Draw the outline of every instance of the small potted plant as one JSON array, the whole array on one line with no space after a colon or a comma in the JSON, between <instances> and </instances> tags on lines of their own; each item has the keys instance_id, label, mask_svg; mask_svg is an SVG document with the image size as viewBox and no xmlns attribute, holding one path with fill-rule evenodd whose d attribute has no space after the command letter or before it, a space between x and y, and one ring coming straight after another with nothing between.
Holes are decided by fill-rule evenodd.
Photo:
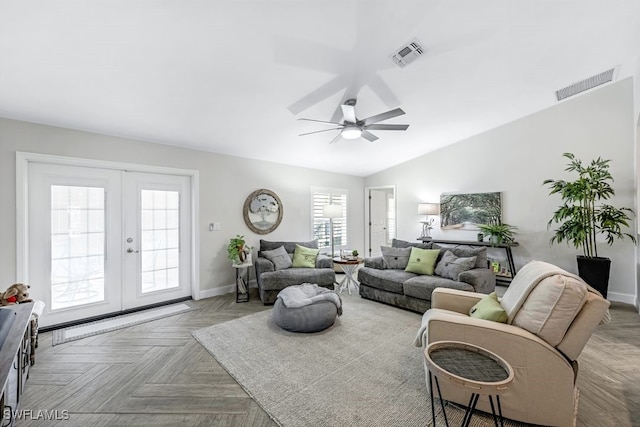
<instances>
[{"instance_id":1,"label":"small potted plant","mask_svg":"<svg viewBox=\"0 0 640 427\"><path fill-rule=\"evenodd\" d=\"M514 242L516 233L517 227L504 223L497 223L495 224L480 224L479 227L483 234L489 237L492 245L496 245L506 243L510 243Z\"/></svg>"},{"instance_id":2,"label":"small potted plant","mask_svg":"<svg viewBox=\"0 0 640 427\"><path fill-rule=\"evenodd\" d=\"M247 246L243 236L237 234L236 237L231 238L227 248L227 252L228 258L235 264L240 264L244 263L247 259L248 255L252 249L250 246Z\"/></svg>"},{"instance_id":3,"label":"small potted plant","mask_svg":"<svg viewBox=\"0 0 640 427\"><path fill-rule=\"evenodd\" d=\"M551 243L560 243L564 241L577 249L582 249L584 255L577 255L578 275L596 289L606 298L607 294L611 260L605 257L599 257L596 241L598 235L604 236L606 243L611 246L617 238L621 240L627 237L635 244L636 238L622 229L628 229L633 211L628 207L617 208L602 202L614 196L615 192L611 184L614 180L608 169L610 160L596 159L586 166L571 153L563 153L569 161L565 171L577 173L577 178L573 181L547 179L542 184L550 187L550 195L559 194L562 199L562 203L548 222L548 229L554 222L559 225L551 239Z\"/></svg>"}]
</instances>

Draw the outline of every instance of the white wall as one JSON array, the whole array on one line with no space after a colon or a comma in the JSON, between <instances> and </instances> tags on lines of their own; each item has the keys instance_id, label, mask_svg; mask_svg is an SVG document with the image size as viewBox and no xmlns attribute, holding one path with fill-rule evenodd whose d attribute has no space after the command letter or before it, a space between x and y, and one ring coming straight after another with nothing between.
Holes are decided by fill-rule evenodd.
<instances>
[{"instance_id":1,"label":"white wall","mask_svg":"<svg viewBox=\"0 0 640 427\"><path fill-rule=\"evenodd\" d=\"M573 272L577 272L575 257L577 251L565 245L548 245L552 234L547 228L547 222L560 202L559 196L548 196L549 191L542 185L543 179L569 179L570 175L564 172L566 160L561 153L571 152L586 162L599 156L612 160L610 170L615 180L616 197L611 201L615 206L636 207L634 141L633 92L631 79L626 79L563 102L553 107L368 177L365 181L365 186L392 184L397 185L398 237L411 241L421 234L417 206L419 202L438 201L441 193L503 192L503 221L519 228L517 239L521 245L513 250L517 267L533 259L551 262ZM602 244L598 245L599 255L613 259L608 299L623 301L632 304L636 302L636 258L634 245L628 240L615 243L612 247ZM438 228L437 223L432 235L442 238L475 240L475 232L445 231ZM635 234L636 221L629 233Z\"/></svg>"},{"instance_id":2,"label":"white wall","mask_svg":"<svg viewBox=\"0 0 640 427\"><path fill-rule=\"evenodd\" d=\"M310 209L310 187L315 186L346 188L349 192L349 247L364 249L363 215L363 178L223 155L42 125L0 118L0 199L2 206L0 213L0 287L4 289L16 280L16 192L15 152L20 151L197 170L200 175L199 235L200 239L200 296L209 296L230 291L234 280L234 272L226 257L226 248L229 238L239 234L244 235L249 245L257 247L261 238L268 240L311 240ZM277 193L283 203L284 213L282 223L274 232L261 236L250 231L243 221L242 210L245 199L252 192L263 187ZM221 222L221 231L210 232L207 225L212 222Z\"/></svg>"},{"instance_id":3,"label":"white wall","mask_svg":"<svg viewBox=\"0 0 640 427\"><path fill-rule=\"evenodd\" d=\"M636 61L636 68L633 79L634 83L634 118L635 142L635 157L636 161L635 165L636 181L636 212L640 212L640 185L638 185L640 178L640 57ZM636 307L640 313L640 250L636 251L637 258L636 262L637 274ZM638 227L640 230L640 216L639 214L637 219Z\"/></svg>"}]
</instances>

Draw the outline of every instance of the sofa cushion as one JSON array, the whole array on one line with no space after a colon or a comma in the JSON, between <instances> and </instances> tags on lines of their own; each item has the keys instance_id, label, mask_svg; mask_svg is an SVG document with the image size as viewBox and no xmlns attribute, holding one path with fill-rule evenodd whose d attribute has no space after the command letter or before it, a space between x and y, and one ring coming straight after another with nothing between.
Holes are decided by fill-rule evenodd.
<instances>
[{"instance_id":1,"label":"sofa cushion","mask_svg":"<svg viewBox=\"0 0 640 427\"><path fill-rule=\"evenodd\" d=\"M470 309L469 313L470 317L475 318L489 320L501 323L506 323L508 319L507 312L501 307L496 293L492 291L492 293L484 297Z\"/></svg>"},{"instance_id":2,"label":"sofa cushion","mask_svg":"<svg viewBox=\"0 0 640 427\"><path fill-rule=\"evenodd\" d=\"M408 263L411 251L411 248L394 248L385 246L381 246L382 255L386 268L393 269L397 269L404 270Z\"/></svg>"},{"instance_id":3,"label":"sofa cushion","mask_svg":"<svg viewBox=\"0 0 640 427\"><path fill-rule=\"evenodd\" d=\"M437 258L440 251L436 249L423 249L412 247L408 263L404 271L420 274L433 275Z\"/></svg>"},{"instance_id":4,"label":"sofa cushion","mask_svg":"<svg viewBox=\"0 0 640 427\"><path fill-rule=\"evenodd\" d=\"M528 331L543 339L552 346L559 345L572 322L587 300L588 292L586 284L576 278L560 275L555 275L542 279L530 293L511 323Z\"/></svg>"},{"instance_id":5,"label":"sofa cushion","mask_svg":"<svg viewBox=\"0 0 640 427\"><path fill-rule=\"evenodd\" d=\"M306 242L298 242L292 241L288 242L276 241L269 241L260 239L260 251L263 251L276 249L281 246L284 246L286 251L289 253L294 253L296 244L309 248L318 249L318 241L314 240ZM260 253L259 256L263 256Z\"/></svg>"},{"instance_id":6,"label":"sofa cushion","mask_svg":"<svg viewBox=\"0 0 640 427\"><path fill-rule=\"evenodd\" d=\"M432 249L432 242L410 242L402 240L399 240L394 238L393 240L392 238L392 247L397 248L405 248L416 247L422 249Z\"/></svg>"},{"instance_id":7,"label":"sofa cushion","mask_svg":"<svg viewBox=\"0 0 640 427\"><path fill-rule=\"evenodd\" d=\"M268 291L281 290L288 286L295 285L299 285L303 283L312 283L327 287L331 286L335 281L335 271L330 268L291 268L270 272L265 272L261 274L261 290ZM272 302L275 301L275 294Z\"/></svg>"},{"instance_id":8,"label":"sofa cushion","mask_svg":"<svg viewBox=\"0 0 640 427\"><path fill-rule=\"evenodd\" d=\"M407 279L403 284L403 293L407 296L427 300L431 300L431 295L434 289L438 287L444 287L454 289L469 291L473 292L474 290L472 286L466 283L459 282L437 276L420 275Z\"/></svg>"},{"instance_id":9,"label":"sofa cushion","mask_svg":"<svg viewBox=\"0 0 640 427\"><path fill-rule=\"evenodd\" d=\"M367 267L363 267L358 270L358 280L363 283L371 287L394 293L403 294L403 282L416 276L415 274L401 270L397 270L387 269L383 270Z\"/></svg>"},{"instance_id":10,"label":"sofa cushion","mask_svg":"<svg viewBox=\"0 0 640 427\"><path fill-rule=\"evenodd\" d=\"M467 257L459 257L453 254L449 249L445 253L437 264L435 269L435 273L440 276L454 280L458 280L458 277L461 272L470 270L475 267L477 256Z\"/></svg>"},{"instance_id":11,"label":"sofa cushion","mask_svg":"<svg viewBox=\"0 0 640 427\"><path fill-rule=\"evenodd\" d=\"M293 257L292 266L299 268L315 268L316 263L316 259L319 253L319 249L310 248L306 247L296 244Z\"/></svg>"},{"instance_id":12,"label":"sofa cushion","mask_svg":"<svg viewBox=\"0 0 640 427\"><path fill-rule=\"evenodd\" d=\"M443 250L440 257L444 256L444 253L448 250L452 252L455 256L460 257L469 257L476 256L475 268L487 268L487 248L485 247L476 248L464 246L450 247L445 248L439 245L434 243L433 246L434 249L438 248Z\"/></svg>"},{"instance_id":13,"label":"sofa cushion","mask_svg":"<svg viewBox=\"0 0 640 427\"><path fill-rule=\"evenodd\" d=\"M270 260L275 266L275 270L279 270L286 269L292 267L292 260L290 256L286 251L283 245L275 249L266 251L262 251L262 256Z\"/></svg>"}]
</instances>

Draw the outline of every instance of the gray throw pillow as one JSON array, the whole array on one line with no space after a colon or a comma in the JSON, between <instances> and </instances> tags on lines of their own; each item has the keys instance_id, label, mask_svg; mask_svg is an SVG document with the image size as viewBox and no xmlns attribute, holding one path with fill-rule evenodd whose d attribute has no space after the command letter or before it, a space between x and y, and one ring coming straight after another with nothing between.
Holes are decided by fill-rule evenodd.
<instances>
[{"instance_id":1,"label":"gray throw pillow","mask_svg":"<svg viewBox=\"0 0 640 427\"><path fill-rule=\"evenodd\" d=\"M449 250L447 250L437 264L434 272L439 276L453 280L458 280L458 277L461 272L469 270L475 267L477 256L469 257L458 257Z\"/></svg>"},{"instance_id":2,"label":"gray throw pillow","mask_svg":"<svg viewBox=\"0 0 640 427\"><path fill-rule=\"evenodd\" d=\"M394 248L385 246L381 246L381 250L383 259L387 269L399 269L404 270L407 266L411 252L411 248Z\"/></svg>"},{"instance_id":3,"label":"gray throw pillow","mask_svg":"<svg viewBox=\"0 0 640 427\"><path fill-rule=\"evenodd\" d=\"M261 255L269 260L274 264L275 270L279 270L286 269L292 267L292 261L284 246L281 246L275 249L261 252Z\"/></svg>"},{"instance_id":4,"label":"gray throw pillow","mask_svg":"<svg viewBox=\"0 0 640 427\"><path fill-rule=\"evenodd\" d=\"M464 246L448 247L444 248L441 246L434 243L433 246L434 249L438 248L442 249L439 261L444 254L446 250L451 252L458 257L476 257L475 268L487 268L487 248L485 247L473 248L475 247Z\"/></svg>"}]
</instances>

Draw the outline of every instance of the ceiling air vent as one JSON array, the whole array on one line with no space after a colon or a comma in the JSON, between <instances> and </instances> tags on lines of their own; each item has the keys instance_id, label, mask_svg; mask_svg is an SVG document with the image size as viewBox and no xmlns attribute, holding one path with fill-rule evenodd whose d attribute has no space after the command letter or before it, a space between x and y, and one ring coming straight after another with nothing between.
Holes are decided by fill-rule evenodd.
<instances>
[{"instance_id":1,"label":"ceiling air vent","mask_svg":"<svg viewBox=\"0 0 640 427\"><path fill-rule=\"evenodd\" d=\"M555 93L558 101L562 100L606 83L613 81L616 68L613 68L578 82L556 91Z\"/></svg>"},{"instance_id":2,"label":"ceiling air vent","mask_svg":"<svg viewBox=\"0 0 640 427\"><path fill-rule=\"evenodd\" d=\"M416 39L414 39L409 42L401 47L390 56L393 61L397 65L402 68L409 64L419 57L424 52L421 46L421 43Z\"/></svg>"}]
</instances>

